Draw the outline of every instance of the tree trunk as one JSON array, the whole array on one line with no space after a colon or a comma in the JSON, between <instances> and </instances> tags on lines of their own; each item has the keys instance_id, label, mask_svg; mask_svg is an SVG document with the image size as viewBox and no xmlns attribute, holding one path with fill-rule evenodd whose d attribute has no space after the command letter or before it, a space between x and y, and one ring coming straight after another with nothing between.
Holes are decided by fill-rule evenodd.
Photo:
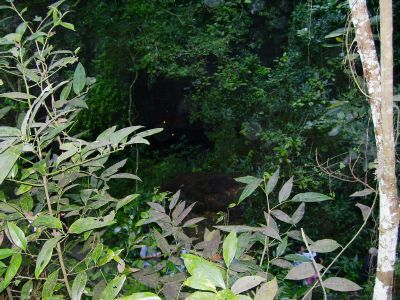
<instances>
[{"instance_id":1,"label":"tree trunk","mask_svg":"<svg viewBox=\"0 0 400 300\"><path fill-rule=\"evenodd\" d=\"M369 99L374 127L377 152L377 178L379 186L380 209L379 214L379 245L377 271L373 299L378 300L392 299L392 292L398 232L399 214L395 168L395 153L393 119L393 69L392 24L392 5L391 0L380 0L381 22L381 59L382 70L381 72L370 24L366 0L349 0L352 22L355 28L355 33L358 49L362 64L369 95Z\"/></svg>"}]
</instances>

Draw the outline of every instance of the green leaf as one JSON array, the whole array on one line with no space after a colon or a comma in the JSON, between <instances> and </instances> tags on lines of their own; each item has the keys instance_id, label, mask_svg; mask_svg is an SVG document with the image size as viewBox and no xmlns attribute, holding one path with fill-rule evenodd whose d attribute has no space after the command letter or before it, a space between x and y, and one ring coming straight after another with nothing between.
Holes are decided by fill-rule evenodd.
<instances>
[{"instance_id":1,"label":"green leaf","mask_svg":"<svg viewBox=\"0 0 400 300\"><path fill-rule=\"evenodd\" d=\"M10 262L3 280L1 281L0 286L0 294L5 290L17 273L21 265L22 261L22 255L19 253L15 253L11 258Z\"/></svg>"},{"instance_id":2,"label":"green leaf","mask_svg":"<svg viewBox=\"0 0 400 300\"><path fill-rule=\"evenodd\" d=\"M246 184L249 184L259 179L253 176L245 176L243 177L234 178L235 181Z\"/></svg>"},{"instance_id":3,"label":"green leaf","mask_svg":"<svg viewBox=\"0 0 400 300\"><path fill-rule=\"evenodd\" d=\"M75 28L73 24L65 22L61 22L60 25L67 29L75 31Z\"/></svg>"},{"instance_id":4,"label":"green leaf","mask_svg":"<svg viewBox=\"0 0 400 300\"><path fill-rule=\"evenodd\" d=\"M58 236L53 238L46 241L43 245L43 246L38 255L35 268L35 278L37 279L50 261L53 251L53 250L57 243L61 240L62 236Z\"/></svg>"},{"instance_id":5,"label":"green leaf","mask_svg":"<svg viewBox=\"0 0 400 300\"><path fill-rule=\"evenodd\" d=\"M257 290L254 300L273 300L275 297L278 291L278 285L276 277L273 280L269 281L264 284Z\"/></svg>"},{"instance_id":6,"label":"green leaf","mask_svg":"<svg viewBox=\"0 0 400 300\"><path fill-rule=\"evenodd\" d=\"M0 249L0 260L8 257L14 254L21 253L15 249L11 249L5 248L7 249Z\"/></svg>"},{"instance_id":7,"label":"green leaf","mask_svg":"<svg viewBox=\"0 0 400 300\"><path fill-rule=\"evenodd\" d=\"M214 293L206 292L195 292L187 297L186 300L215 300L214 296L216 295Z\"/></svg>"},{"instance_id":8,"label":"green leaf","mask_svg":"<svg viewBox=\"0 0 400 300\"><path fill-rule=\"evenodd\" d=\"M115 223L114 218L114 214L110 214L109 216L97 218L93 217L82 218L75 221L70 227L68 232L72 234L78 234L94 229L105 227L111 225Z\"/></svg>"},{"instance_id":9,"label":"green leaf","mask_svg":"<svg viewBox=\"0 0 400 300\"><path fill-rule=\"evenodd\" d=\"M41 215L36 218L35 219L32 224L33 227L37 227L41 226L49 228L62 229L62 225L61 221L57 218L53 216L47 215Z\"/></svg>"},{"instance_id":10,"label":"green leaf","mask_svg":"<svg viewBox=\"0 0 400 300\"><path fill-rule=\"evenodd\" d=\"M4 126L0 126L0 137L17 137L21 136L21 132L20 129L13 127Z\"/></svg>"},{"instance_id":11,"label":"green leaf","mask_svg":"<svg viewBox=\"0 0 400 300\"><path fill-rule=\"evenodd\" d=\"M214 264L198 256L191 254L184 254L182 256L185 265L189 273L194 276L207 278L216 286L223 288L225 288L224 277L224 271Z\"/></svg>"},{"instance_id":12,"label":"green leaf","mask_svg":"<svg viewBox=\"0 0 400 300\"><path fill-rule=\"evenodd\" d=\"M58 269L50 274L46 280L43 285L42 292L42 299L45 300L51 300L52 296L53 296L53 292L57 283L59 270L58 272Z\"/></svg>"},{"instance_id":13,"label":"green leaf","mask_svg":"<svg viewBox=\"0 0 400 300\"><path fill-rule=\"evenodd\" d=\"M344 292L348 292L357 291L362 289L360 286L353 282L347 279L338 277L331 277L323 281L323 283L324 287L336 291Z\"/></svg>"},{"instance_id":14,"label":"green leaf","mask_svg":"<svg viewBox=\"0 0 400 300\"><path fill-rule=\"evenodd\" d=\"M76 93L78 96L85 86L86 80L86 75L85 70L82 64L80 63L79 62L75 70L73 78L73 89L75 93L75 95Z\"/></svg>"},{"instance_id":15,"label":"green leaf","mask_svg":"<svg viewBox=\"0 0 400 300\"><path fill-rule=\"evenodd\" d=\"M24 22L23 22L20 24L19 25L16 30L16 33L20 34L22 37L25 32L27 28L27 24Z\"/></svg>"},{"instance_id":16,"label":"green leaf","mask_svg":"<svg viewBox=\"0 0 400 300\"><path fill-rule=\"evenodd\" d=\"M98 260L103 252L104 245L101 243L99 243L95 248L93 251L92 255L91 255L94 262L96 264Z\"/></svg>"},{"instance_id":17,"label":"green leaf","mask_svg":"<svg viewBox=\"0 0 400 300\"><path fill-rule=\"evenodd\" d=\"M229 233L229 234L225 239L223 245L223 258L228 269L235 256L238 242L237 237L236 231L233 231Z\"/></svg>"},{"instance_id":18,"label":"green leaf","mask_svg":"<svg viewBox=\"0 0 400 300\"><path fill-rule=\"evenodd\" d=\"M279 169L277 169L274 173L269 179L266 186L266 190L265 192L267 195L271 193L274 189L279 179Z\"/></svg>"},{"instance_id":19,"label":"green leaf","mask_svg":"<svg viewBox=\"0 0 400 300\"><path fill-rule=\"evenodd\" d=\"M126 279L126 275L121 275L114 278L114 279L109 282L100 295L99 300L113 300L117 296L123 285Z\"/></svg>"},{"instance_id":20,"label":"green leaf","mask_svg":"<svg viewBox=\"0 0 400 300\"><path fill-rule=\"evenodd\" d=\"M319 253L328 253L334 251L338 248L342 246L335 241L336 240L328 239L323 239L313 242L310 246L311 251Z\"/></svg>"},{"instance_id":21,"label":"green leaf","mask_svg":"<svg viewBox=\"0 0 400 300\"><path fill-rule=\"evenodd\" d=\"M254 288L266 280L264 277L258 276L243 276L233 283L231 289L233 293L238 294L242 293L246 291Z\"/></svg>"},{"instance_id":22,"label":"green leaf","mask_svg":"<svg viewBox=\"0 0 400 300\"><path fill-rule=\"evenodd\" d=\"M12 242L18 247L24 250L26 250L27 244L27 240L24 233L15 223L11 222L7 222L7 226Z\"/></svg>"},{"instance_id":23,"label":"green leaf","mask_svg":"<svg viewBox=\"0 0 400 300\"><path fill-rule=\"evenodd\" d=\"M256 179L247 185L246 186L243 191L238 201L238 203L240 203L252 194L256 190L263 180L261 179L256 178Z\"/></svg>"},{"instance_id":24,"label":"green leaf","mask_svg":"<svg viewBox=\"0 0 400 300\"><path fill-rule=\"evenodd\" d=\"M279 243L277 248L276 251L276 257L277 257L281 256L285 252L288 242L288 238L286 237L284 237L280 243Z\"/></svg>"},{"instance_id":25,"label":"green leaf","mask_svg":"<svg viewBox=\"0 0 400 300\"><path fill-rule=\"evenodd\" d=\"M122 199L118 200L117 204L116 205L116 211L117 211L124 206L128 204L139 196L139 194L131 194L133 195L129 195Z\"/></svg>"},{"instance_id":26,"label":"green leaf","mask_svg":"<svg viewBox=\"0 0 400 300\"><path fill-rule=\"evenodd\" d=\"M194 289L206 291L216 291L216 287L215 286L209 279L202 277L191 276L185 280L184 285L185 285Z\"/></svg>"},{"instance_id":27,"label":"green leaf","mask_svg":"<svg viewBox=\"0 0 400 300\"><path fill-rule=\"evenodd\" d=\"M72 86L72 82L68 83L62 90L60 96L60 100L64 101L68 100L68 98L70 94Z\"/></svg>"},{"instance_id":28,"label":"green leaf","mask_svg":"<svg viewBox=\"0 0 400 300\"><path fill-rule=\"evenodd\" d=\"M72 300L80 300L85 288L87 280L87 275L85 271L83 271L79 273L75 278L72 285L72 294L71 296Z\"/></svg>"},{"instance_id":29,"label":"green leaf","mask_svg":"<svg viewBox=\"0 0 400 300\"><path fill-rule=\"evenodd\" d=\"M326 195L318 193L312 192L305 192L307 193L302 193L295 195L292 199L292 201L297 202L319 202L328 200L332 200L332 198Z\"/></svg>"},{"instance_id":30,"label":"green leaf","mask_svg":"<svg viewBox=\"0 0 400 300\"><path fill-rule=\"evenodd\" d=\"M6 92L8 93L4 93L0 94L0 97L7 98L15 100L26 100L34 98L34 96L26 94L27 93L15 92Z\"/></svg>"},{"instance_id":31,"label":"green leaf","mask_svg":"<svg viewBox=\"0 0 400 300\"><path fill-rule=\"evenodd\" d=\"M17 146L11 147L6 150L2 153L0 155L0 167L1 165L0 172L0 184L2 184L5 179L8 175L22 152L22 147L23 146L19 145Z\"/></svg>"},{"instance_id":32,"label":"green leaf","mask_svg":"<svg viewBox=\"0 0 400 300\"><path fill-rule=\"evenodd\" d=\"M338 29L337 29L333 31L324 37L327 38L325 39L332 38L342 36L345 34L346 30L346 28L340 28Z\"/></svg>"},{"instance_id":33,"label":"green leaf","mask_svg":"<svg viewBox=\"0 0 400 300\"><path fill-rule=\"evenodd\" d=\"M230 290L222 290L215 294L214 300L237 300L237 296Z\"/></svg>"},{"instance_id":34,"label":"green leaf","mask_svg":"<svg viewBox=\"0 0 400 300\"><path fill-rule=\"evenodd\" d=\"M32 280L28 280L22 287L21 291L20 300L30 300L31 298L31 293L33 289L33 284Z\"/></svg>"},{"instance_id":35,"label":"green leaf","mask_svg":"<svg viewBox=\"0 0 400 300\"><path fill-rule=\"evenodd\" d=\"M155 294L150 292L144 292L142 293L135 293L131 295L116 299L119 300L160 300L162 299Z\"/></svg>"},{"instance_id":36,"label":"green leaf","mask_svg":"<svg viewBox=\"0 0 400 300\"><path fill-rule=\"evenodd\" d=\"M279 203L281 203L287 200L289 197L291 193L293 186L293 177L291 177L283 186L279 192L278 197Z\"/></svg>"},{"instance_id":37,"label":"green leaf","mask_svg":"<svg viewBox=\"0 0 400 300\"><path fill-rule=\"evenodd\" d=\"M288 274L286 275L285 279L294 280L302 280L313 276L317 273L312 262L304 262L296 266L289 270ZM318 272L323 269L323 265L317 264L318 270Z\"/></svg>"}]
</instances>

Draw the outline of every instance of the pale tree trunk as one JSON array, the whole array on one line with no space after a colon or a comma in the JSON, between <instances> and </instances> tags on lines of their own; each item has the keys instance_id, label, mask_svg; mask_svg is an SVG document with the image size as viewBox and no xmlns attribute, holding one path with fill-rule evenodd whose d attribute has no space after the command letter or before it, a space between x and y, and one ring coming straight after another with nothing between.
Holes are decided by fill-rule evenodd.
<instances>
[{"instance_id":1,"label":"pale tree trunk","mask_svg":"<svg viewBox=\"0 0 400 300\"><path fill-rule=\"evenodd\" d=\"M381 72L371 29L366 0L349 0L352 22L355 28L355 35L360 56L367 85L372 117L374 125L377 154L377 177L379 185L379 246L376 278L373 299L378 300L392 299L392 292L394 276L399 218L399 210L395 169L395 153L393 119L393 70L392 25L392 5L391 0L380 0L381 24L381 62L382 70Z\"/></svg>"}]
</instances>

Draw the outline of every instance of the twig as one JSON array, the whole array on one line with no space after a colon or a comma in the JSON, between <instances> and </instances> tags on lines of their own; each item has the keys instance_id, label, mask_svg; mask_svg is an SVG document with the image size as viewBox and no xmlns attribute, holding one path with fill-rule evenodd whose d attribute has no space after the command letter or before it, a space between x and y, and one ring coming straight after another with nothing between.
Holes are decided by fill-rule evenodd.
<instances>
[{"instance_id":1,"label":"twig","mask_svg":"<svg viewBox=\"0 0 400 300\"><path fill-rule=\"evenodd\" d=\"M312 263L314 267L318 277L321 287L323 291L324 296L324 300L327 300L327 296L325 288L323 284L322 277L320 274L317 264L313 256L306 237L304 231L302 227L301 230L301 234L304 242L308 251L309 251Z\"/></svg>"}]
</instances>

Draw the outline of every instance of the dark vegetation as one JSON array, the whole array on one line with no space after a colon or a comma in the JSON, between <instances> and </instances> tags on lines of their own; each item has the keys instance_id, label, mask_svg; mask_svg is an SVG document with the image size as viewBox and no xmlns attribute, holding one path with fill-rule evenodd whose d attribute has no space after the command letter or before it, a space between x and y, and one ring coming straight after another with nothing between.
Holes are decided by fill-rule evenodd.
<instances>
[{"instance_id":1,"label":"dark vegetation","mask_svg":"<svg viewBox=\"0 0 400 300\"><path fill-rule=\"evenodd\" d=\"M350 194L365 188L354 177L373 186L375 150L368 104L356 85L362 85L360 62L355 54L346 52L346 31L348 19L347 1L337 0L294 1L286 0L79 0L64 2L61 7L72 12L65 19L76 26L74 31L57 28L54 43L59 49L80 47L79 60L85 67L87 75L96 77L96 82L89 91L86 100L89 109L81 111L71 132L93 141L100 133L116 124L118 128L140 124L150 128L164 128L162 132L150 137L150 146L135 145L112 157L107 166L128 157L124 171L138 175L142 181L137 184L127 179L110 182L110 195L119 199L128 194L139 194L138 198L119 210L115 217L116 222L102 235L102 242L117 253L119 248L127 250L121 255L131 268L143 268L143 261L138 254L142 244L157 245L154 239L159 233L140 225L151 215L147 201L168 206L167 199L180 188L187 205L196 202L190 217L207 217L208 221L175 240L201 236L198 241L203 241L212 225L243 224L258 226L266 220L262 212L267 210L265 190L259 189L238 205L244 185L233 179L250 175L267 181L279 167L282 183L294 176L293 194L315 191L329 196L334 200L307 204L306 213L300 224L313 241L325 237L345 245L364 222L356 201L371 207L373 194L353 199ZM378 246L374 212L366 227L330 272L357 282L365 289L354 297L368 297L372 284L366 263L369 248ZM159 278L144 278L142 273L133 278L125 288L126 293L152 290L160 293ZM46 13L49 2L42 0L14 1L18 9L28 6L27 19ZM23 105L1 98L0 108L12 105L12 111L1 120L2 125L14 124ZM15 29L21 21L2 10L1 36ZM299 297L307 290L300 285L286 280L281 297ZM395 76L398 83L400 55L399 32L395 34ZM167 259L159 271L163 274L180 269ZM18 89L18 84L12 76L1 76L5 86L13 88ZM298 209L298 204L284 202L282 206L290 216ZM371 16L378 16L378 1L369 1ZM394 19L397 23L400 1L394 1ZM288 243L293 251L301 244L301 239ZM170 254L176 258L183 247L179 244ZM258 258L263 250L257 248L252 254ZM332 261L330 254L322 254L323 260ZM164 281L161 294L169 294ZM13 185L3 188L12 194ZM61 75L74 75L73 69ZM283 275L272 266L281 280ZM277 200L278 190L272 196Z\"/></svg>"}]
</instances>

